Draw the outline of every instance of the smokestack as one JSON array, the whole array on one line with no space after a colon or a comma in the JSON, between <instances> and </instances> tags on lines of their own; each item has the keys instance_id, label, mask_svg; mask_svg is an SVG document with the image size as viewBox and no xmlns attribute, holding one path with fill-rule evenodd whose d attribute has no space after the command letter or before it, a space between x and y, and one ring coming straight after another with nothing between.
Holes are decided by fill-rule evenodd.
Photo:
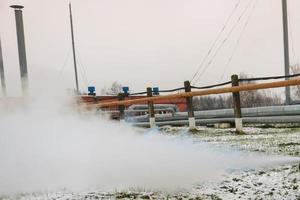
<instances>
[{"instance_id":1,"label":"smokestack","mask_svg":"<svg viewBox=\"0 0 300 200\"><path fill-rule=\"evenodd\" d=\"M0 40L0 74L1 84L2 92L3 96L6 96L6 88L5 77L4 70L3 59L2 52L1 41L1 37Z\"/></svg>"},{"instance_id":2,"label":"smokestack","mask_svg":"<svg viewBox=\"0 0 300 200\"><path fill-rule=\"evenodd\" d=\"M26 58L25 41L24 36L23 17L22 10L24 7L25 6L17 5L12 5L11 8L14 8L15 13L16 25L17 36L18 44L19 61L20 67L20 71L22 86L23 94L26 95L28 88L28 81L27 62Z\"/></svg>"}]
</instances>

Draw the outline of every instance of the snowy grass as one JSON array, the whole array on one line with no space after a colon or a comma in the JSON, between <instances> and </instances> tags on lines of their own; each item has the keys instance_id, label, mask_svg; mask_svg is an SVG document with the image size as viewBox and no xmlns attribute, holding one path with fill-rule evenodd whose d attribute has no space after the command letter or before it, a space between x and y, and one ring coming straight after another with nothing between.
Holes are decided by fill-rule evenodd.
<instances>
[{"instance_id":1,"label":"snowy grass","mask_svg":"<svg viewBox=\"0 0 300 200\"><path fill-rule=\"evenodd\" d=\"M113 191L105 192L98 190L76 193L64 190L54 192L44 191L27 194L20 194L8 197L2 196L0 200L38 200L47 199L68 200L72 199L76 200L83 199L152 199L212 199L300 199L300 168L299 163L294 163L282 163L266 168L253 169L233 171L224 176L221 181L215 182L205 182L196 184L191 190L168 193L160 191L148 191L141 188L136 188L120 191ZM279 155L285 155L300 158L300 129L295 127L285 128L269 128L245 127L245 135L240 135L234 134L234 129L219 129L199 127L197 131L190 133L186 127L171 127L167 126L160 129L162 134L180 135L181 136L191 138L195 143L200 142L204 142L218 146L234 148L244 151L262 152L266 154ZM143 130L139 130L142 134Z\"/></svg>"}]
</instances>

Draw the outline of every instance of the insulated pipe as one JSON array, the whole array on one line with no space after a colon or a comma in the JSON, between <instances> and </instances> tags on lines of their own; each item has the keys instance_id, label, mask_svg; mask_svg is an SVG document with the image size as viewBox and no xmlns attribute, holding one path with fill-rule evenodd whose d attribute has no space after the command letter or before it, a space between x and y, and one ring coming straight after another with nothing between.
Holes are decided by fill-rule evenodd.
<instances>
[{"instance_id":1,"label":"insulated pipe","mask_svg":"<svg viewBox=\"0 0 300 200\"><path fill-rule=\"evenodd\" d=\"M297 116L283 116L263 117L243 117L243 122L247 124L267 124L288 123L300 123L300 115L295 115ZM196 119L196 124L199 125L203 125L221 123L234 123L236 119L232 118L216 118L214 119ZM188 125L189 121L186 119L185 120L167 121L157 121L156 124L158 126L164 126L168 125L175 126L181 126ZM138 126L145 127L149 126L149 122L132 122L131 124L135 126Z\"/></svg>"},{"instance_id":2,"label":"insulated pipe","mask_svg":"<svg viewBox=\"0 0 300 200\"><path fill-rule=\"evenodd\" d=\"M300 105L290 105L286 106L270 106L262 107L246 108L242 108L243 120L245 117L250 118L271 117L290 116L300 116ZM221 109L217 110L195 111L195 117L197 120L216 119L234 118L234 113L233 109ZM171 116L157 116L156 119L157 122L164 121L170 121L187 120L188 118L188 113L186 112L178 112ZM143 122L149 121L147 120L149 119L145 116L137 116L133 117L130 117L130 121Z\"/></svg>"},{"instance_id":3,"label":"insulated pipe","mask_svg":"<svg viewBox=\"0 0 300 200\"><path fill-rule=\"evenodd\" d=\"M298 78L296 79L292 79L288 80L280 81L265 83L249 84L231 87L226 87L215 89L211 89L198 91L188 92L176 94L167 95L163 96L147 97L139 99L128 100L120 101L115 101L103 103L99 103L90 105L86 105L86 107L103 107L119 105L129 105L133 104L144 103L148 101L155 101L165 99L170 99L186 97L199 96L203 96L213 94L219 94L236 92L243 91L247 91L263 89L275 88L282 87L300 85L300 79Z\"/></svg>"}]
</instances>

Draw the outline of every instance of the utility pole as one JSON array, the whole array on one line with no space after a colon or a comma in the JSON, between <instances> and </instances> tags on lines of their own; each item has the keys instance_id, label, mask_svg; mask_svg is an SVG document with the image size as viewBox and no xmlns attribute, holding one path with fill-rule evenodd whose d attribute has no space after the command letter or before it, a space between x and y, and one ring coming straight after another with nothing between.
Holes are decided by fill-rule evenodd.
<instances>
[{"instance_id":1,"label":"utility pole","mask_svg":"<svg viewBox=\"0 0 300 200\"><path fill-rule=\"evenodd\" d=\"M5 80L4 67L3 60L2 51L1 42L1 38L0 41L0 74L1 84L2 92L3 96L6 96L6 85Z\"/></svg>"},{"instance_id":2,"label":"utility pole","mask_svg":"<svg viewBox=\"0 0 300 200\"><path fill-rule=\"evenodd\" d=\"M73 23L72 14L71 3L69 3L70 20L71 30L72 43L73 57L74 69L75 73L76 89L76 93L79 94L79 87L78 80L77 65L76 60L75 45L74 38Z\"/></svg>"},{"instance_id":3,"label":"utility pole","mask_svg":"<svg viewBox=\"0 0 300 200\"><path fill-rule=\"evenodd\" d=\"M9 6L14 9L15 13L16 25L17 36L18 46L19 59L20 71L22 87L23 95L26 95L28 91L28 80L27 63L26 54L24 34L23 17L22 10L24 7L25 6L17 5L16 5Z\"/></svg>"},{"instance_id":4,"label":"utility pole","mask_svg":"<svg viewBox=\"0 0 300 200\"><path fill-rule=\"evenodd\" d=\"M282 0L282 10L283 28L283 32L284 50L284 56L285 72L285 76L286 76L290 75L290 71L289 54L289 46L288 29L288 23L287 6L287 0ZM285 88L286 104L290 104L291 102L291 96L290 87L287 87ZM288 79L287 77L286 80Z\"/></svg>"}]
</instances>

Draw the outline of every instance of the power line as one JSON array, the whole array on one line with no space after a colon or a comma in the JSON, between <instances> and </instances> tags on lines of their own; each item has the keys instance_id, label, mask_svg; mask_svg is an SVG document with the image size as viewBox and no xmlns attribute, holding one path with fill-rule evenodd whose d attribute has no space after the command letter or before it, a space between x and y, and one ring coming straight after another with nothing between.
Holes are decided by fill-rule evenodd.
<instances>
[{"instance_id":1,"label":"power line","mask_svg":"<svg viewBox=\"0 0 300 200\"><path fill-rule=\"evenodd\" d=\"M291 21L291 17L289 13L291 12L289 10L288 15L288 21L290 29L289 30L291 31L289 31L291 42L291 47L292 51L293 61L296 63L299 61L297 57L296 56L294 45L295 43L294 41L293 28Z\"/></svg>"},{"instance_id":2,"label":"power line","mask_svg":"<svg viewBox=\"0 0 300 200\"><path fill-rule=\"evenodd\" d=\"M243 17L253 1L254 0L249 0L248 4L247 5L241 14L238 18L237 20L229 32L226 36L225 38L217 49L214 54L210 60L203 69L194 83L197 83L202 76L206 71L208 68L213 62L215 58L218 54L221 49L225 44L228 40L231 35L239 23L242 18Z\"/></svg>"},{"instance_id":3,"label":"power line","mask_svg":"<svg viewBox=\"0 0 300 200\"><path fill-rule=\"evenodd\" d=\"M64 69L65 69L67 63L70 57L70 55L71 49L69 48L66 55L62 65L61 66L59 71L59 75L61 78Z\"/></svg>"},{"instance_id":4,"label":"power line","mask_svg":"<svg viewBox=\"0 0 300 200\"><path fill-rule=\"evenodd\" d=\"M82 62L79 51L77 48L76 50L78 57L80 71L82 78L85 83L86 88L88 85L88 79L86 73L85 67Z\"/></svg>"},{"instance_id":5,"label":"power line","mask_svg":"<svg viewBox=\"0 0 300 200\"><path fill-rule=\"evenodd\" d=\"M238 0L230 14L227 19L225 23L218 34L216 38L213 42L207 53L201 62L195 73L191 79L191 83L198 74L200 70L210 54L211 54L212 50L214 49L217 42L220 38L223 33L228 25L230 21L230 20L234 14L236 10L240 4L241 0Z\"/></svg>"},{"instance_id":6,"label":"power line","mask_svg":"<svg viewBox=\"0 0 300 200\"><path fill-rule=\"evenodd\" d=\"M245 22L245 23L240 34L233 50L231 55L228 60L223 70L223 72L219 80L220 81L222 80L225 74L225 72L229 66L229 64L230 64L232 60L234 55L235 55L236 51L237 50L243 35L247 27L254 12L256 6L257 0L255 0L254 4L253 5L249 15Z\"/></svg>"},{"instance_id":7,"label":"power line","mask_svg":"<svg viewBox=\"0 0 300 200\"><path fill-rule=\"evenodd\" d=\"M232 81L229 81L225 82L212 85L203 86L199 87L200 86L191 86L191 88L196 89L208 89L222 86L227 85L232 83Z\"/></svg>"},{"instance_id":8,"label":"power line","mask_svg":"<svg viewBox=\"0 0 300 200\"><path fill-rule=\"evenodd\" d=\"M81 86L83 86L83 88L87 88L88 85L87 80L84 75L82 68L82 65L81 64L77 65L79 66L79 70L82 77L82 81Z\"/></svg>"},{"instance_id":9,"label":"power line","mask_svg":"<svg viewBox=\"0 0 300 200\"><path fill-rule=\"evenodd\" d=\"M256 81L260 80L262 81L274 79L281 79L292 78L300 76L300 73L297 73L297 74L276 76L261 77L249 78L243 78L238 80L241 82L245 82Z\"/></svg>"}]
</instances>

